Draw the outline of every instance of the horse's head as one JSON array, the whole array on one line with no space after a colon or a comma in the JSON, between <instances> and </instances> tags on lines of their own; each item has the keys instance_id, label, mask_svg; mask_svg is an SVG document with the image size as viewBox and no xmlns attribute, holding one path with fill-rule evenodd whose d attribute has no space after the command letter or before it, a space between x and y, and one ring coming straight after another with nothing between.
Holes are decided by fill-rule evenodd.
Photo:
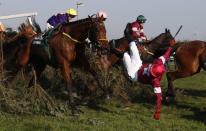
<instances>
[{"instance_id":1,"label":"horse's head","mask_svg":"<svg viewBox=\"0 0 206 131\"><path fill-rule=\"evenodd\" d=\"M26 39L30 39L35 37L37 34L34 30L33 26L29 24L26 24L22 23L18 29L19 29L19 36L25 37Z\"/></svg>"},{"instance_id":2,"label":"horse's head","mask_svg":"<svg viewBox=\"0 0 206 131\"><path fill-rule=\"evenodd\" d=\"M104 23L104 19L100 18L102 17L97 17L93 18L89 16L90 19L92 24L91 25L91 26L88 33L89 33L88 36L89 40L91 41L93 45L96 45L102 48L107 48L109 47L108 40L106 34L106 29Z\"/></svg>"},{"instance_id":3,"label":"horse's head","mask_svg":"<svg viewBox=\"0 0 206 131\"><path fill-rule=\"evenodd\" d=\"M171 35L170 30L166 29L165 28L165 32L161 34L149 42L146 43L144 48L148 51L143 52L141 56L143 60L143 61L147 61L150 62L154 60L155 58L159 57L164 54L168 47L174 43L175 41L174 37Z\"/></svg>"},{"instance_id":4,"label":"horse's head","mask_svg":"<svg viewBox=\"0 0 206 131\"><path fill-rule=\"evenodd\" d=\"M154 43L155 41L157 43L157 47L154 53L156 54L160 53L160 54L160 55L165 52L167 49L171 44L172 43L176 42L175 41L174 37L172 36L169 29L165 29L165 33L163 33L156 37L156 39L154 39ZM161 53L159 52L163 52Z\"/></svg>"},{"instance_id":5,"label":"horse's head","mask_svg":"<svg viewBox=\"0 0 206 131\"><path fill-rule=\"evenodd\" d=\"M93 15L87 18L83 19L68 23L69 24L63 24L61 27L61 34L63 31L63 35L67 36L70 40L76 43L87 43L84 41L88 38L91 42L94 45L92 46L97 45L100 47L104 48L108 47L108 41L106 35L106 31L104 23L102 18L99 18Z\"/></svg>"}]
</instances>

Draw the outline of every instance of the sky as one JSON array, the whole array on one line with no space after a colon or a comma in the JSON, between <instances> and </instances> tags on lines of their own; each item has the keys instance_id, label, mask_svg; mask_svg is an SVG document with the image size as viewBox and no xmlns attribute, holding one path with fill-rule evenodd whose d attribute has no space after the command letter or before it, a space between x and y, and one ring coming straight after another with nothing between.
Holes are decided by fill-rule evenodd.
<instances>
[{"instance_id":1,"label":"sky","mask_svg":"<svg viewBox=\"0 0 206 131\"><path fill-rule=\"evenodd\" d=\"M125 27L127 23L135 21L138 15L143 15L148 19L144 26L144 31L146 35L149 39L153 38L164 32L167 27L171 32L174 36L180 26L183 25L182 29L175 39L180 40L193 40L197 39L202 40L206 40L206 4L206 0L0 0L0 16L11 15L16 14L33 12L37 12L36 20L41 26L43 31L46 27L46 22L48 18L54 14L60 13L64 13L68 8L77 8L76 4L77 2L85 4L83 6L78 6L78 19L82 19L87 17L101 10L107 12L108 18L105 22L107 33L107 37L110 39L117 39L123 36L123 32ZM24 22L25 18L17 18L15 19L1 20L1 22L10 27L14 28L18 27L20 23Z\"/></svg>"}]
</instances>

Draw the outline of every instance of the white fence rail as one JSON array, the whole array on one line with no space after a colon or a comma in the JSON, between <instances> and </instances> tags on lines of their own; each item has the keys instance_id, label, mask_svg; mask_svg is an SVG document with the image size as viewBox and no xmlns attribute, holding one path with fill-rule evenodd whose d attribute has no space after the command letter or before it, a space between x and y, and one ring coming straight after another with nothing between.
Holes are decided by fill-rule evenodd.
<instances>
[{"instance_id":1,"label":"white fence rail","mask_svg":"<svg viewBox=\"0 0 206 131\"><path fill-rule=\"evenodd\" d=\"M15 18L23 17L36 16L37 14L37 12L34 12L30 13L25 13L12 15L2 16L0 16L0 20L10 19Z\"/></svg>"}]
</instances>

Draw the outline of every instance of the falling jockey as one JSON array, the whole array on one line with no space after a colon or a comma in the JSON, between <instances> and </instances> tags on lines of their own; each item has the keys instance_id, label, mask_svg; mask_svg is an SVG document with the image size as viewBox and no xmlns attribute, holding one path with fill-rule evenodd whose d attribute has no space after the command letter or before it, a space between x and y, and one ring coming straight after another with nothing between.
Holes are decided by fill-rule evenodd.
<instances>
[{"instance_id":1,"label":"falling jockey","mask_svg":"<svg viewBox=\"0 0 206 131\"><path fill-rule=\"evenodd\" d=\"M160 83L163 75L165 71L166 70L164 65L166 61L170 60L169 59L172 47L175 43L174 39L173 41L169 41L170 47L168 47L168 48L164 55L160 57L153 61L153 63L149 64L143 64L142 60L140 59L140 55L137 47L140 46L138 42L137 44L135 41L130 42L129 46L130 52L131 53L126 52L124 53L123 57L123 61L125 68L126 66L127 73L131 80L133 81L137 81L144 84L149 84L153 86L154 92L156 96L156 109L154 115L154 119L159 120L160 118L161 106L162 96L161 87Z\"/></svg>"}]
</instances>

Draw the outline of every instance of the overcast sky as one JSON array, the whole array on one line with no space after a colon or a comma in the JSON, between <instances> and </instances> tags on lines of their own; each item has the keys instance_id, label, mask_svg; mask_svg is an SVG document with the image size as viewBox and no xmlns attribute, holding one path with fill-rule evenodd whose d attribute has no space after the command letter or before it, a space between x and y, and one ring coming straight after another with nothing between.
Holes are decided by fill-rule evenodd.
<instances>
[{"instance_id":1,"label":"overcast sky","mask_svg":"<svg viewBox=\"0 0 206 131\"><path fill-rule=\"evenodd\" d=\"M45 22L50 16L59 12L64 12L68 8L76 8L76 3L80 2L84 3L84 6L78 8L79 14L79 19L84 18L95 13L100 10L106 11L108 15L107 21L105 22L108 36L109 39L115 39L119 38L123 36L123 31L127 23L136 20L136 17L141 14L147 18L147 22L145 25L145 32L148 38L152 38L155 37L164 31L165 28L169 28L174 35L179 28L181 24L183 27L176 39L183 40L193 40L195 39L206 40L206 0L0 0L0 16L15 14L31 12L38 12L38 15L36 17L37 23L38 21L41 26L44 30L46 25ZM8 26L16 27L25 20L25 18L17 19L2 20L2 22Z\"/></svg>"}]
</instances>

